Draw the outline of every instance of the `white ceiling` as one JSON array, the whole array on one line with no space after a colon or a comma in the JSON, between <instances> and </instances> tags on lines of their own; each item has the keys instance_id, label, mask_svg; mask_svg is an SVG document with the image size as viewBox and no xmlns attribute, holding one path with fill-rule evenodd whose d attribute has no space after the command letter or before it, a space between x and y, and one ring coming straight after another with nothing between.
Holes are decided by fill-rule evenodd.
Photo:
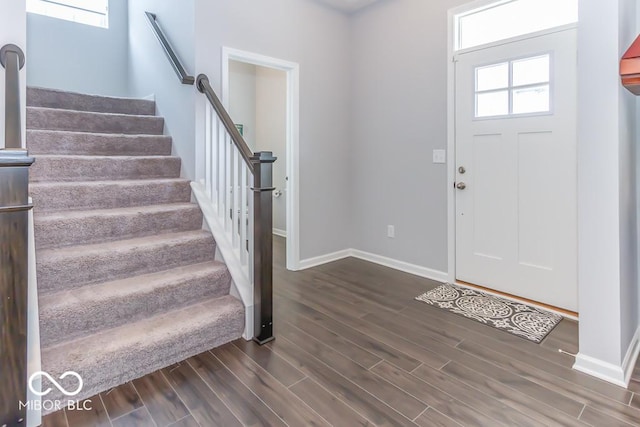
<instances>
[{"instance_id":1,"label":"white ceiling","mask_svg":"<svg viewBox=\"0 0 640 427\"><path fill-rule=\"evenodd\" d=\"M332 7L348 13L354 12L361 9L366 7L380 0L316 0Z\"/></svg>"}]
</instances>

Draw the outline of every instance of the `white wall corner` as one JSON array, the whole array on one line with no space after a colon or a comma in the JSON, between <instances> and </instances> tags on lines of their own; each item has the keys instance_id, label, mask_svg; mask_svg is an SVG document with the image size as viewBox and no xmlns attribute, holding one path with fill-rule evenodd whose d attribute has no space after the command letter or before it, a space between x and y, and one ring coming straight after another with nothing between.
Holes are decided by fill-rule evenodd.
<instances>
[{"instance_id":1,"label":"white wall corner","mask_svg":"<svg viewBox=\"0 0 640 427\"><path fill-rule=\"evenodd\" d=\"M301 260L300 265L301 270L310 268L325 264L349 257L353 257L414 275L436 281L444 283L448 282L448 273L394 259L371 253L355 249L347 249L312 258Z\"/></svg>"},{"instance_id":2,"label":"white wall corner","mask_svg":"<svg viewBox=\"0 0 640 427\"><path fill-rule=\"evenodd\" d=\"M314 267L336 261L346 258L351 256L351 249L345 249L340 251L339 251L315 257L305 259L300 261L298 265L298 269L302 270Z\"/></svg>"},{"instance_id":3,"label":"white wall corner","mask_svg":"<svg viewBox=\"0 0 640 427\"><path fill-rule=\"evenodd\" d=\"M449 277L448 273L409 263L402 261L363 251L354 249L351 249L351 256L367 261L394 269L428 279L444 283L448 282Z\"/></svg>"},{"instance_id":4,"label":"white wall corner","mask_svg":"<svg viewBox=\"0 0 640 427\"><path fill-rule=\"evenodd\" d=\"M580 353L577 354L573 369L587 374L619 386L627 388L631 378L632 373L640 352L640 328L639 326L634 335L623 360L620 366Z\"/></svg>"}]
</instances>

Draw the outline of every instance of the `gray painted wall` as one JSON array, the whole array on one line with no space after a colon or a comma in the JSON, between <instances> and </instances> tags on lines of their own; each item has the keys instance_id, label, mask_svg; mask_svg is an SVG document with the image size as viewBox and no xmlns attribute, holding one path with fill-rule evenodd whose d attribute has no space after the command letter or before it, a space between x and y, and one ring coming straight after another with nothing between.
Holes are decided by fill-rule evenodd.
<instances>
[{"instance_id":1,"label":"gray painted wall","mask_svg":"<svg viewBox=\"0 0 640 427\"><path fill-rule=\"evenodd\" d=\"M464 0L431 1L397 0L376 4L355 15L352 22L352 104L353 142L351 146L351 207L354 248L443 272L447 272L447 173L445 165L432 163L432 150L447 148L447 10L464 3ZM394 225L396 238L387 237L387 225Z\"/></svg>"},{"instance_id":2,"label":"gray painted wall","mask_svg":"<svg viewBox=\"0 0 640 427\"><path fill-rule=\"evenodd\" d=\"M637 224L638 218L636 181L637 177L636 148L637 135L636 112L637 98L619 84L619 112L620 146L619 158L620 162L619 180L620 184L620 248L621 290L620 294L622 327L621 332L621 356L625 355L639 324L638 301L639 294L638 285L638 253ZM618 58L622 57L628 48L637 36L637 25L636 14L637 2L633 0L620 0L619 23L619 41Z\"/></svg>"},{"instance_id":3,"label":"gray painted wall","mask_svg":"<svg viewBox=\"0 0 640 427\"><path fill-rule=\"evenodd\" d=\"M300 63L300 224L301 258L306 259L351 247L351 218L348 147L350 143L350 84L349 69L351 52L349 48L350 28L349 18L309 0L275 0L267 2L257 2L249 0L235 0L231 2L213 2L206 0L196 0L196 25L197 41L196 63L198 71L207 73L215 90L220 91L221 67L221 47L226 46ZM204 102L198 104L199 119L202 124ZM199 129L198 138L204 137Z\"/></svg>"},{"instance_id":4,"label":"gray painted wall","mask_svg":"<svg viewBox=\"0 0 640 427\"><path fill-rule=\"evenodd\" d=\"M273 167L273 182L275 187L283 193L281 197L273 198L273 225L275 229L286 231L286 113L287 79L286 72L236 61L230 61L229 68L229 113L235 124L244 124L244 138L252 151L272 151L278 160Z\"/></svg>"},{"instance_id":5,"label":"gray painted wall","mask_svg":"<svg viewBox=\"0 0 640 427\"><path fill-rule=\"evenodd\" d=\"M578 366L591 363L580 356L586 356L602 363L598 366L620 367L638 325L637 239L637 205L634 184L636 173L634 150L636 131L634 122L636 100L621 87L618 72L618 60L635 36L635 0L622 0L605 4L584 0L580 0L580 25L578 33L578 189L578 257L580 329L580 355L577 360Z\"/></svg>"},{"instance_id":6,"label":"gray painted wall","mask_svg":"<svg viewBox=\"0 0 640 427\"><path fill-rule=\"evenodd\" d=\"M127 76L128 60L128 46L127 29L128 21L127 0L109 0L109 29L100 28L34 14L27 14L27 42L29 47L27 55L28 62L27 81L29 85L95 94L115 96L128 96Z\"/></svg>"},{"instance_id":7,"label":"gray painted wall","mask_svg":"<svg viewBox=\"0 0 640 427\"><path fill-rule=\"evenodd\" d=\"M197 93L195 87L181 84L151 29L144 12L148 11L156 14L159 23L183 64L189 74L196 73L195 65L194 0L182 0L178 2L170 0L136 0L129 2L129 71L129 92L131 96L138 97L155 96L157 113L165 118L165 132L173 137L173 152L182 158L182 175L190 179L195 179L195 101Z\"/></svg>"},{"instance_id":8,"label":"gray painted wall","mask_svg":"<svg viewBox=\"0 0 640 427\"><path fill-rule=\"evenodd\" d=\"M229 66L229 113L235 124L242 124L244 127L243 132L243 136L252 151L256 151L256 82L256 66L238 61L230 61Z\"/></svg>"},{"instance_id":9,"label":"gray painted wall","mask_svg":"<svg viewBox=\"0 0 640 427\"><path fill-rule=\"evenodd\" d=\"M286 201L287 197L286 184L286 134L287 74L283 71L262 67L256 67L256 145L257 151L272 151L278 159L273 168L273 184L283 195L273 199L273 227L279 230L286 231Z\"/></svg>"}]
</instances>

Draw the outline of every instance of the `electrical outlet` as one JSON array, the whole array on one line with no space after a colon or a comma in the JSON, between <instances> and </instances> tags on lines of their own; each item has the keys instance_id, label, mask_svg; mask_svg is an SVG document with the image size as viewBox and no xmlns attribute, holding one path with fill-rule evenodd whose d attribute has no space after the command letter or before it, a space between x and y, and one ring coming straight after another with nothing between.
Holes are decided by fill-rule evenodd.
<instances>
[{"instance_id":1,"label":"electrical outlet","mask_svg":"<svg viewBox=\"0 0 640 427\"><path fill-rule=\"evenodd\" d=\"M395 227L392 225L388 225L387 228L387 236L390 238L394 238L395 236Z\"/></svg>"}]
</instances>

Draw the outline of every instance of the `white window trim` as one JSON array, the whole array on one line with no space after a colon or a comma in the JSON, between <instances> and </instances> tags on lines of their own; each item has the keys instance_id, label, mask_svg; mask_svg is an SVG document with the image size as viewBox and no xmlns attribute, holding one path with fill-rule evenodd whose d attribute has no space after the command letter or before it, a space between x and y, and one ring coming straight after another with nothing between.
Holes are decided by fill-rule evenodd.
<instances>
[{"instance_id":1,"label":"white window trim","mask_svg":"<svg viewBox=\"0 0 640 427\"><path fill-rule=\"evenodd\" d=\"M479 50L511 43L550 34L567 30L577 28L578 22L571 23L538 31L503 39L493 42L467 48L463 49L458 49L460 38L459 18L506 4L516 0L476 0L451 9L448 12L450 23L453 27L453 32L449 32L454 36L450 41L449 50L453 52L453 59L456 60L458 55Z\"/></svg>"},{"instance_id":2,"label":"white window trim","mask_svg":"<svg viewBox=\"0 0 640 427\"><path fill-rule=\"evenodd\" d=\"M480 68L497 64L508 63L509 73L508 85L507 87L481 91L476 90L477 84L475 80L475 72L474 75L473 93L474 113L473 121L477 121L501 119L515 119L531 117L553 115L555 111L554 108L554 83L553 72L555 62L553 52L547 51L531 55L514 57L507 60L496 63L492 62L480 65L475 68ZM545 55L549 55L549 78L548 82L542 82L524 85L520 85L514 86L512 81L513 77L513 63L524 59L539 57ZM549 85L549 109L544 111L527 113L513 113L513 102L512 93L514 89L531 88L544 85ZM509 114L488 116L476 116L477 112L477 94L496 92L504 91L508 92Z\"/></svg>"},{"instance_id":3,"label":"white window trim","mask_svg":"<svg viewBox=\"0 0 640 427\"><path fill-rule=\"evenodd\" d=\"M54 19L100 28L109 29L109 0L105 0L105 6L104 13L71 5L65 3L65 0L27 0L27 12ZM61 16L55 13L48 11L49 8L57 9L63 11L68 11L71 16ZM83 19L83 17L93 16L96 20L90 19Z\"/></svg>"}]
</instances>

